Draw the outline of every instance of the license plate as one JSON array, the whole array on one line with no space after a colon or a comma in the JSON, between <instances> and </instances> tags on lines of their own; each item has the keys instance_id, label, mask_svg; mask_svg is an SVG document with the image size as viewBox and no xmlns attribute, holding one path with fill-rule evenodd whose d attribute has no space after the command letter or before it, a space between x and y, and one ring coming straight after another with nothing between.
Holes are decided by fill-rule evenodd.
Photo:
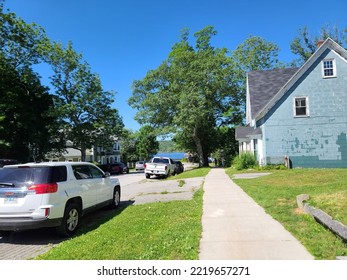
<instances>
[{"instance_id":1,"label":"license plate","mask_svg":"<svg viewBox=\"0 0 347 280\"><path fill-rule=\"evenodd\" d=\"M4 204L16 204L18 200L18 198L16 197L5 197L4 200Z\"/></svg>"}]
</instances>

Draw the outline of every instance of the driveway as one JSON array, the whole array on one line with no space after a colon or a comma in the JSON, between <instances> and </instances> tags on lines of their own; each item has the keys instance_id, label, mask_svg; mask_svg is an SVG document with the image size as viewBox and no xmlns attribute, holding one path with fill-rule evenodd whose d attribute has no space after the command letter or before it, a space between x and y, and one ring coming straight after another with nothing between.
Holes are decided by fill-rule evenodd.
<instances>
[{"instance_id":1,"label":"driveway","mask_svg":"<svg viewBox=\"0 0 347 280\"><path fill-rule=\"evenodd\" d=\"M121 206L134 205L163 201L162 202L177 200L187 200L192 199L194 192L200 188L204 179L203 177L180 180L160 180L153 177L153 179L145 179L144 172L136 172L118 176L122 189L122 193ZM0 234L0 260L23 260L33 258L49 250L56 245L65 240L56 235L54 229L39 229L30 231L16 232L12 232L5 235ZM106 216L112 216L113 210L101 209L82 218L81 227L92 227L95 222Z\"/></svg>"}]
</instances>

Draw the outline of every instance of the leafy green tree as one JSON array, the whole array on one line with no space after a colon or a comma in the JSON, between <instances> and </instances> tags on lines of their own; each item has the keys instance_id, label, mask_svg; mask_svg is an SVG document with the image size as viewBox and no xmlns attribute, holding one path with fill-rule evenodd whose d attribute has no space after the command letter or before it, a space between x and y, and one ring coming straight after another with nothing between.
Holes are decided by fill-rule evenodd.
<instances>
[{"instance_id":1,"label":"leafy green tree","mask_svg":"<svg viewBox=\"0 0 347 280\"><path fill-rule=\"evenodd\" d=\"M180 139L182 146L187 148L192 145L199 156L201 166L207 166L209 153L215 149L216 127L227 120L235 123L239 122L241 113L240 100L234 78L233 64L225 48L220 49L212 46L210 42L212 37L217 34L212 26L208 26L194 34L196 41L195 47L191 46L188 41L189 33L187 29L182 32L181 41L175 44L167 59L157 69L149 71L144 79L135 81L133 85L133 94L129 101L130 106L138 109L137 120L143 124L150 124L163 132L171 132L176 133L175 140Z\"/></svg>"},{"instance_id":2,"label":"leafy green tree","mask_svg":"<svg viewBox=\"0 0 347 280\"><path fill-rule=\"evenodd\" d=\"M301 28L298 32L298 36L293 39L290 45L290 48L293 54L297 55L299 58L292 63L298 65L302 65L317 49L317 45L318 41L327 39L329 37L345 48L347 47L347 27L342 32L337 26L331 27L327 25L322 27L319 34L314 35L310 33L307 26Z\"/></svg>"},{"instance_id":3,"label":"leafy green tree","mask_svg":"<svg viewBox=\"0 0 347 280\"><path fill-rule=\"evenodd\" d=\"M250 36L243 42L236 47L232 54L232 57L235 64L235 80L237 81L238 89L238 97L242 102L242 108L245 108L246 94L246 78L247 72L251 71L264 70L270 70L276 68L282 67L282 64L278 61L279 48L276 44L268 41L260 37L256 36Z\"/></svg>"},{"instance_id":4,"label":"leafy green tree","mask_svg":"<svg viewBox=\"0 0 347 280\"><path fill-rule=\"evenodd\" d=\"M121 142L121 155L122 161L127 162L131 162L136 161L140 158L139 157L136 151L136 133L128 129L124 129L120 142Z\"/></svg>"},{"instance_id":5,"label":"leafy green tree","mask_svg":"<svg viewBox=\"0 0 347 280\"><path fill-rule=\"evenodd\" d=\"M139 159L144 160L146 160L150 158L155 154L158 152L159 147L159 143L156 138L155 130L150 126L146 125L141 127L137 134L136 149L137 154Z\"/></svg>"},{"instance_id":6,"label":"leafy green tree","mask_svg":"<svg viewBox=\"0 0 347 280\"><path fill-rule=\"evenodd\" d=\"M159 143L159 151L162 152L168 152L166 153L174 152L180 150L177 146L174 141L170 140L160 140Z\"/></svg>"},{"instance_id":7,"label":"leafy green tree","mask_svg":"<svg viewBox=\"0 0 347 280\"><path fill-rule=\"evenodd\" d=\"M54 129L57 124L54 117L51 113L53 108L53 104L52 97L49 95L46 87L41 86L39 78L30 68L23 69L19 72L4 60L0 58L0 70L2 74L0 77L0 109L2 117L0 120L0 141L2 147L0 154L7 157L15 158L22 161L35 160L42 160L47 152L54 148L59 148L58 141L53 141Z\"/></svg>"},{"instance_id":8,"label":"leafy green tree","mask_svg":"<svg viewBox=\"0 0 347 280\"><path fill-rule=\"evenodd\" d=\"M267 70L275 68L278 68L280 62L279 62L278 58L279 48L276 44L269 42L262 38L257 36L251 36L243 42L237 46L232 55L235 62L235 65L243 74L249 71L263 70Z\"/></svg>"},{"instance_id":9,"label":"leafy green tree","mask_svg":"<svg viewBox=\"0 0 347 280\"><path fill-rule=\"evenodd\" d=\"M52 98L49 94L47 88L42 86L40 82L40 77L32 69L33 65L43 60L42 55L40 51L42 46L46 44L48 40L42 29L33 24L27 24L13 13L4 14L1 8L0 13L0 112L0 155L3 156L16 158L22 161L33 160L41 160L47 152L54 148L60 149L58 140L54 137L56 129L56 122L54 116L52 116L53 106Z\"/></svg>"},{"instance_id":10,"label":"leafy green tree","mask_svg":"<svg viewBox=\"0 0 347 280\"><path fill-rule=\"evenodd\" d=\"M73 49L71 41L65 49L61 44L53 43L50 52L49 60L54 72L52 79L52 83L55 89L55 112L62 122L62 128L61 132L66 140L72 141L73 147L81 151L81 160L85 160L86 150L94 145L105 146L113 145L114 136L120 136L124 125L117 109L110 107L114 100L114 93L110 91L103 91L100 80L97 74L91 72L90 66L85 62L82 61L82 56Z\"/></svg>"},{"instance_id":11,"label":"leafy green tree","mask_svg":"<svg viewBox=\"0 0 347 280\"><path fill-rule=\"evenodd\" d=\"M50 39L47 37L43 28L34 23L28 24L14 13L3 13L1 8L0 13L0 46L2 53L4 59L14 67L17 69L31 68L35 64L43 62L47 53Z\"/></svg>"}]
</instances>

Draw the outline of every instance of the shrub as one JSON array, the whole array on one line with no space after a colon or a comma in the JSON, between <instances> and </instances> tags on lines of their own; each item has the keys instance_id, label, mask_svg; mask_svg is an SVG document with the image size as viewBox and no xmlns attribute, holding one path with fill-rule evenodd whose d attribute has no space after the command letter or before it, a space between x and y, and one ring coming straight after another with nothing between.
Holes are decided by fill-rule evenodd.
<instances>
[{"instance_id":1,"label":"shrub","mask_svg":"<svg viewBox=\"0 0 347 280\"><path fill-rule=\"evenodd\" d=\"M251 168L257 166L257 162L256 158L254 154L250 152L244 152L235 157L233 163L233 164L236 169L239 170Z\"/></svg>"},{"instance_id":2,"label":"shrub","mask_svg":"<svg viewBox=\"0 0 347 280\"><path fill-rule=\"evenodd\" d=\"M262 171L260 170L287 170L288 168L283 164L269 164L264 166L260 166L259 165L258 170Z\"/></svg>"}]
</instances>

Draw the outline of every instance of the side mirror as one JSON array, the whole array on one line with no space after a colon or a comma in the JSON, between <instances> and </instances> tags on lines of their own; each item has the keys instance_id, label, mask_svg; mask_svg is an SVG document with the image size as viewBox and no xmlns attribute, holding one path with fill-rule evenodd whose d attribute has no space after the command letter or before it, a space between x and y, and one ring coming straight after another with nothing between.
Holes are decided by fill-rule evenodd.
<instances>
[{"instance_id":1,"label":"side mirror","mask_svg":"<svg viewBox=\"0 0 347 280\"><path fill-rule=\"evenodd\" d=\"M105 172L105 177L110 177L112 175L108 172Z\"/></svg>"}]
</instances>

